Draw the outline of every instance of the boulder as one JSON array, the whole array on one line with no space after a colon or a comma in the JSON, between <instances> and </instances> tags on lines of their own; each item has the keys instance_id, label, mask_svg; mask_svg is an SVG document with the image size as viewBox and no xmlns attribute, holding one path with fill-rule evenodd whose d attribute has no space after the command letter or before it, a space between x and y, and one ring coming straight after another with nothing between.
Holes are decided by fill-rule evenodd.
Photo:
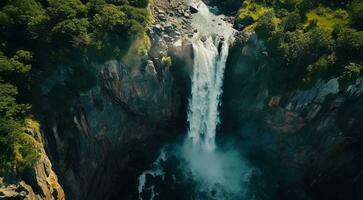
<instances>
[{"instance_id":1,"label":"boulder","mask_svg":"<svg viewBox=\"0 0 363 200\"><path fill-rule=\"evenodd\" d=\"M165 14L158 14L158 19L162 21L166 21L166 17Z\"/></svg>"},{"instance_id":2,"label":"boulder","mask_svg":"<svg viewBox=\"0 0 363 200\"><path fill-rule=\"evenodd\" d=\"M191 5L189 8L189 9L192 15L193 14L200 12L199 11L197 8Z\"/></svg>"},{"instance_id":3,"label":"boulder","mask_svg":"<svg viewBox=\"0 0 363 200\"><path fill-rule=\"evenodd\" d=\"M166 24L164 27L166 33L169 34L173 32L174 30L173 26L170 24Z\"/></svg>"},{"instance_id":4,"label":"boulder","mask_svg":"<svg viewBox=\"0 0 363 200\"><path fill-rule=\"evenodd\" d=\"M161 24L157 24L152 27L152 28L154 32L159 33L163 32L164 30L164 29Z\"/></svg>"},{"instance_id":5,"label":"boulder","mask_svg":"<svg viewBox=\"0 0 363 200\"><path fill-rule=\"evenodd\" d=\"M207 39L208 38L204 35L199 39L203 42L205 42Z\"/></svg>"},{"instance_id":6,"label":"boulder","mask_svg":"<svg viewBox=\"0 0 363 200\"><path fill-rule=\"evenodd\" d=\"M192 17L191 16L189 13L185 12L184 13L184 17L188 19Z\"/></svg>"}]
</instances>

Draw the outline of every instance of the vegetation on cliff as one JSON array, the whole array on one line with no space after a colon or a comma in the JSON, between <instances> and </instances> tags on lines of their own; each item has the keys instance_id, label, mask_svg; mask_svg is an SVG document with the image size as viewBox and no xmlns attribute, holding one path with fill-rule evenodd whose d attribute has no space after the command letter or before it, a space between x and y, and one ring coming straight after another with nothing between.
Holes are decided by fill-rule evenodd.
<instances>
[{"instance_id":1,"label":"vegetation on cliff","mask_svg":"<svg viewBox=\"0 0 363 200\"><path fill-rule=\"evenodd\" d=\"M145 54L150 45L148 39L144 37L146 29L151 20L148 8L148 0L125 0L121 1L107 0L2 0L0 4L0 115L0 174L10 170L22 171L36 162L38 155L34 138L26 132L26 117L34 113L34 107L46 109L50 107L42 105L43 94L54 104L53 108L62 110L84 91L90 88L96 79L91 66L91 62L100 62L113 58L119 58L125 55L133 41L137 40L144 41L137 50ZM69 74L63 82L52 87L43 89L44 80L56 72L65 72Z\"/></svg>"},{"instance_id":2,"label":"vegetation on cliff","mask_svg":"<svg viewBox=\"0 0 363 200\"><path fill-rule=\"evenodd\" d=\"M261 49L260 53L260 57L265 57L268 61L271 68L271 80L278 82L286 89L293 89L297 87L306 87L311 85L317 80L332 77L339 77L341 82L345 84L351 83L361 74L363 67L363 35L361 21L363 14L363 2L358 0L333 1L297 0L276 0L272 1L254 0L244 0L242 8L238 11L236 25L245 30L245 31L252 30L256 31L259 37L264 43L265 48Z\"/></svg>"}]
</instances>

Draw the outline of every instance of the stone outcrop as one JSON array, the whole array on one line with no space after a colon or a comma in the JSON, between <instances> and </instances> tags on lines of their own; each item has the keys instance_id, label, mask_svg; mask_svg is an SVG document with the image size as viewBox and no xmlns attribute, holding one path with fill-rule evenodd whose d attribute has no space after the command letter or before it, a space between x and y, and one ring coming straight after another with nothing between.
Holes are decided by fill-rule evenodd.
<instances>
[{"instance_id":1,"label":"stone outcrop","mask_svg":"<svg viewBox=\"0 0 363 200\"><path fill-rule=\"evenodd\" d=\"M281 167L293 170L295 174L302 177L297 181L297 194L302 195L301 187L306 185L306 192L317 199L333 198L340 195L339 191L348 192L357 196L362 194L353 190L361 180L361 162L358 158L361 152L360 146L363 130L362 123L363 110L360 105L363 99L362 86L362 78L358 78L356 82L349 86L341 85L338 79L333 77L327 80L319 80L307 88L284 90L280 88L279 81L269 77L271 68L268 57L268 53L264 53L263 44L253 32L239 32L237 39L238 43L231 52L225 76L225 85L224 96L225 100L222 105L222 129L226 132L234 132L244 139L248 138L250 143L259 144L259 150L263 149L273 155L277 155L281 160Z\"/></svg>"},{"instance_id":2,"label":"stone outcrop","mask_svg":"<svg viewBox=\"0 0 363 200\"><path fill-rule=\"evenodd\" d=\"M124 105L130 112L144 116L153 121L158 122L170 119L176 115L177 115L178 104L177 99L173 99L173 78L171 74L169 66L164 65L161 63L157 66L160 66L157 71L153 61L149 60L144 70L134 70L134 71L127 69L125 65L116 61L111 61L105 64L100 75L104 86L111 96L115 98Z\"/></svg>"},{"instance_id":3,"label":"stone outcrop","mask_svg":"<svg viewBox=\"0 0 363 200\"><path fill-rule=\"evenodd\" d=\"M9 199L16 199L39 200L65 200L65 194L61 185L59 184L57 174L52 170L52 165L45 151L44 147L44 143L43 136L38 128L39 126L37 123L27 118L26 123L31 123L26 127L27 132L35 138L39 143L38 149L40 157L34 167L21 174L11 173L6 174L3 178L0 179L0 198Z\"/></svg>"}]
</instances>

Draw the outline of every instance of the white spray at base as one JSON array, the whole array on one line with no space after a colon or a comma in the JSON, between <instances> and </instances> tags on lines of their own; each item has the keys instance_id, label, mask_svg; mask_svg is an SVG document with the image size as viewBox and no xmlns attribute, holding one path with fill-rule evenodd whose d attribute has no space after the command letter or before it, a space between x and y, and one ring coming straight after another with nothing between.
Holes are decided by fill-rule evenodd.
<instances>
[{"instance_id":1,"label":"white spray at base","mask_svg":"<svg viewBox=\"0 0 363 200\"><path fill-rule=\"evenodd\" d=\"M146 188L145 179L147 173L152 176L159 175L164 176L163 168L160 161L166 161L169 154L179 158L184 174L190 174L195 184L195 194L193 199L240 199L244 197L247 191L251 170L244 160L240 153L236 151L233 145L221 148L217 148L215 139L218 125L220 123L219 112L223 90L224 73L229 50L229 46L233 40L234 31L231 24L221 20L222 16L217 16L211 13L206 5L202 1L194 5L200 11L192 17L192 26L199 31L192 39L193 51L193 73L191 77L191 96L189 100L188 113L187 119L189 123L188 134L184 143L182 146L176 146L165 158L165 149L162 150L162 154L152 166L153 170L149 170L143 173L139 178L139 199L142 199L140 194L147 189L152 192L150 200L153 200L155 196L154 185Z\"/></svg>"}]
</instances>

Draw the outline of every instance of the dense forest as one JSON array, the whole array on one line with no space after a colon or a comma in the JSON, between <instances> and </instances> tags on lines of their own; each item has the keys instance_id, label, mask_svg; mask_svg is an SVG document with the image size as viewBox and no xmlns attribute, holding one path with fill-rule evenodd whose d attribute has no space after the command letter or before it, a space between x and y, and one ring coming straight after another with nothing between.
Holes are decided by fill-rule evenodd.
<instances>
[{"instance_id":1,"label":"dense forest","mask_svg":"<svg viewBox=\"0 0 363 200\"><path fill-rule=\"evenodd\" d=\"M227 12L237 16L235 24L236 28L240 30L255 30L264 43L264 48L261 49L258 58L269 58L268 62L271 68L270 81L271 85L287 86L285 90L308 87L312 85L316 80L339 76L340 81L344 84L353 83L355 79L360 75L363 69L362 63L363 51L363 29L362 24L363 14L363 2L358 0L333 1L323 0L318 1L312 0L276 0L272 1L254 0L247 0L243 1L235 0L229 1L214 1L216 5L220 6Z\"/></svg>"},{"instance_id":2,"label":"dense forest","mask_svg":"<svg viewBox=\"0 0 363 200\"><path fill-rule=\"evenodd\" d=\"M185 57L189 57L196 41L201 43L200 48L208 41L206 36L195 39L201 31L191 25L194 16L203 9L187 4L183 1L169 0L159 4L157 0L0 0L0 178L9 173L21 174L35 165L40 158L41 154L34 130L40 132L42 120L46 118L68 117L65 123L60 122L60 126L66 126L77 119L70 110L78 106L80 97L99 83L100 66L114 59L121 62L123 67L138 68L142 64L149 68L148 74L126 73L126 81L118 80L113 89L117 90L127 81L131 82L130 87L113 95L112 100L118 98L117 94L126 91L130 101L125 103L141 104L150 101L160 101L160 112L171 118L177 115L185 121L174 123L183 126L191 122L185 122L189 111L186 105L189 97L190 78L185 65L193 63ZM226 58L227 67L246 58L248 64L253 63L251 68L256 71L251 85L257 85L252 92L259 99L261 87L268 92L262 102L268 110L272 110L280 100L296 91L312 88L319 81L327 81L337 77L340 92L352 85L363 75L363 0L203 0L210 6L212 15L223 16L216 27L227 24L234 34L233 43L227 48L231 53ZM125 117L114 125L121 135L115 146L119 147L123 137L137 140L144 137L148 139L149 135L144 133L161 127L167 120L159 124L154 124L146 119L141 120L134 114L146 107L155 105L151 103L129 115L119 115ZM167 46L181 55L176 55L156 49L155 54L160 53L165 68L177 68L178 75L170 73L162 77L159 72L150 52L154 46L158 48ZM297 128L302 117L289 111L286 115L288 125L295 126L296 132L311 121ZM170 111L157 96L166 101L175 98L180 98L183 105ZM188 46L180 49L170 47L181 38L189 41ZM239 115L237 106L243 103L232 99L224 105L233 105L231 109ZM218 118L221 102L216 102L216 123L222 127L224 122ZM94 97L92 110L102 109L102 101ZM224 120L232 122L224 126L237 127L238 118ZM76 151L77 156L63 156L75 163L81 162ZM243 48L248 45L253 46L251 55L246 56ZM120 133L133 131L141 134L134 137L125 136ZM226 38L220 37L221 43L216 45L216 55L220 53L221 45ZM126 145L125 162L132 160ZM253 114L261 111L246 103ZM102 166L100 172L97 164L92 163L99 174L104 172ZM143 167L137 166L132 173L139 173ZM135 185L136 177L134 182L124 189L123 193ZM256 117L246 111L246 119ZM79 147L66 149L71 154L74 149L81 151ZM106 123L100 132L106 135ZM119 149L115 148L113 153L119 157ZM360 116L351 121L359 124ZM153 151L145 161L155 156ZM266 119L258 116L261 123ZM114 122L106 117L103 121ZM70 130L77 126L75 121ZM184 109L182 115L177 109ZM130 121L130 127L123 126ZM234 58L239 56L244 57L239 60ZM130 95L139 92L139 96ZM64 160L51 158L60 162ZM97 113L103 119L104 115ZM248 65L244 63L236 66ZM168 89L173 91L167 94Z\"/></svg>"},{"instance_id":3,"label":"dense forest","mask_svg":"<svg viewBox=\"0 0 363 200\"><path fill-rule=\"evenodd\" d=\"M146 53L149 43L148 38L145 33L146 28L151 21L151 16L147 8L148 4L147 0L118 1L114 0L89 0L85 1L73 0L6 0L0 2L0 98L0 174L11 169L20 172L26 168L31 166L37 161L38 153L35 147L36 141L26 133L26 122L31 121L37 110L43 106L39 94L40 87L46 77L51 75L55 71L65 70L71 72L72 76L69 80L64 80L65 85L60 85L47 92L47 97L53 100L55 104L59 104L62 98L62 106L57 106L60 110L67 107L75 97L92 86L95 78L90 63L99 62L113 58L120 58L126 54L132 42L139 39L138 46L131 52L141 55Z\"/></svg>"},{"instance_id":4,"label":"dense forest","mask_svg":"<svg viewBox=\"0 0 363 200\"><path fill-rule=\"evenodd\" d=\"M97 59L92 62L100 62L112 58L124 56L132 41L139 39L143 40L137 48L137 53L142 54L150 47L145 31L152 19L147 7L149 3L145 0L130 1L96 0L83 1L77 0L5 0L0 3L0 28L1 90L1 133L0 147L5 150L1 152L0 172L3 172L15 166L19 169L29 166L36 160L36 152L32 149L33 142L23 135L24 119L32 115L32 104L37 104L36 100L30 97L36 93L37 88L42 82L42 77L48 76L54 70L72 70L75 80L66 80L67 84L48 92L55 102L60 97L67 96L71 102L72 95L77 95L91 86L93 81L89 58ZM307 87L318 79L339 75L341 81L350 83L361 74L363 58L363 2L356 0L335 1L291 0L264 1L260 0L230 0L213 2L227 13L238 16L234 26L241 30L255 30L265 43L265 48L260 50L261 56L269 55L271 67L271 77L272 85L278 84L285 85L292 89L298 87ZM77 77L81 72L83 77Z\"/></svg>"}]
</instances>

